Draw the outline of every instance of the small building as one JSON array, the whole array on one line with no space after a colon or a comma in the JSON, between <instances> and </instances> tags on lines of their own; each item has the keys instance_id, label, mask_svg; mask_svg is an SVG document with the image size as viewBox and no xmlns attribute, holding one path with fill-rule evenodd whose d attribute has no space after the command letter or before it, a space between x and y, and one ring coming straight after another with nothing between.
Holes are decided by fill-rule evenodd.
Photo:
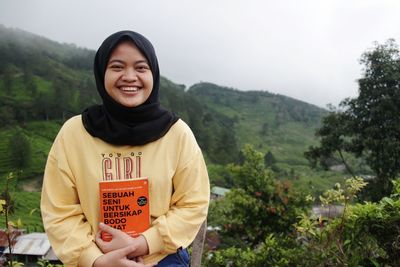
<instances>
[{"instance_id":1,"label":"small building","mask_svg":"<svg viewBox=\"0 0 400 267\"><path fill-rule=\"evenodd\" d=\"M225 188L217 186L215 186L211 188L211 199L218 199L224 197L226 193L230 191L230 189Z\"/></svg>"},{"instance_id":2,"label":"small building","mask_svg":"<svg viewBox=\"0 0 400 267\"><path fill-rule=\"evenodd\" d=\"M342 205L317 205L312 207L312 213L318 217L321 216L327 218L333 218L341 216L344 210L344 206Z\"/></svg>"},{"instance_id":3,"label":"small building","mask_svg":"<svg viewBox=\"0 0 400 267\"><path fill-rule=\"evenodd\" d=\"M346 170L346 166L343 164L335 164L337 165L333 165L328 168L332 171L338 172L342 172Z\"/></svg>"},{"instance_id":4,"label":"small building","mask_svg":"<svg viewBox=\"0 0 400 267\"><path fill-rule=\"evenodd\" d=\"M371 181L376 179L377 177L374 175L370 175L360 174L362 175L358 175L362 178L363 178L364 181Z\"/></svg>"},{"instance_id":5,"label":"small building","mask_svg":"<svg viewBox=\"0 0 400 267\"><path fill-rule=\"evenodd\" d=\"M57 263L61 263L56 256L51 246L46 233L29 233L31 234L22 235L18 236L16 242L13 247L12 252L15 258L21 262L28 264L31 263L35 263L39 260L46 260ZM5 254L9 254L9 247L6 247L3 253Z\"/></svg>"}]
</instances>

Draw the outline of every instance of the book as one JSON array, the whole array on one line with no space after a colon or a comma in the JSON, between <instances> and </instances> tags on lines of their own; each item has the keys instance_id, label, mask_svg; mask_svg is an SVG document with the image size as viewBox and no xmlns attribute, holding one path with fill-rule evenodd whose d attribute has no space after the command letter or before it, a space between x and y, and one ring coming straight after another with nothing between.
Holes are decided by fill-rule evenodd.
<instances>
[{"instance_id":1,"label":"book","mask_svg":"<svg viewBox=\"0 0 400 267\"><path fill-rule=\"evenodd\" d=\"M100 181L99 185L100 201L100 221L112 227L123 231L133 237L136 237L150 227L150 217L148 179L146 178L140 178L136 179L105 181ZM102 239L105 241L110 241L113 237L106 232L102 232Z\"/></svg>"}]
</instances>

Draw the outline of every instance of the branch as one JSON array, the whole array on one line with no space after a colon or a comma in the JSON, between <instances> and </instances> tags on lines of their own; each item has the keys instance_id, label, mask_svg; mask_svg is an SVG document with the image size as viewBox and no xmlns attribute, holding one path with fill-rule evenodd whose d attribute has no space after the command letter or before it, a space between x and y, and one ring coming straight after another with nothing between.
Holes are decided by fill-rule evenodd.
<instances>
[{"instance_id":1,"label":"branch","mask_svg":"<svg viewBox=\"0 0 400 267\"><path fill-rule=\"evenodd\" d=\"M353 178L356 178L356 176L350 167L345 160L342 153L340 148L339 147L338 152L339 154L343 164L344 164L347 171L351 174Z\"/></svg>"}]
</instances>

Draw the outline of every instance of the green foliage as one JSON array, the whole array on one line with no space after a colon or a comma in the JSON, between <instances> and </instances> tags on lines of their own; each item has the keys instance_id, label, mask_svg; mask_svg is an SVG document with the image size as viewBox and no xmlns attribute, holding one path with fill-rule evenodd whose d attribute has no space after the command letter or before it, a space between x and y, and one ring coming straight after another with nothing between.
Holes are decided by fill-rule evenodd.
<instances>
[{"instance_id":1,"label":"green foliage","mask_svg":"<svg viewBox=\"0 0 400 267\"><path fill-rule=\"evenodd\" d=\"M218 112L212 112L202 103L194 97L183 90L177 85L164 78L161 79L160 102L168 109L182 117L189 125L193 131L200 146L206 153L207 159L213 163L224 164L236 161L239 151L235 137L236 133L233 127L234 122L228 117Z\"/></svg>"},{"instance_id":2,"label":"green foliage","mask_svg":"<svg viewBox=\"0 0 400 267\"><path fill-rule=\"evenodd\" d=\"M17 267L21 267L24 266L24 263L13 261L9 261L7 266Z\"/></svg>"},{"instance_id":3,"label":"green foliage","mask_svg":"<svg viewBox=\"0 0 400 267\"><path fill-rule=\"evenodd\" d=\"M257 199L243 193L247 189L234 189L226 195L225 199L212 203L220 209L218 215L213 214L214 210L210 210L211 223L215 222L213 216L218 218L223 245L218 250L209 252L204 262L205 266L306 266L399 266L400 252L400 181L394 181L394 191L391 197L387 197L376 203L353 204L360 192L367 185L362 178L356 178L346 179L345 185L336 184L334 189L327 190L319 199L325 205L343 205L343 211L336 217L317 216L310 213L303 213L297 216L298 220L295 225L296 233L276 229L273 221L264 222L264 228L268 229L268 232L261 232L253 220L258 221L263 220L258 212ZM249 158L253 159L252 167L261 169L254 159L262 157L252 150ZM264 238L252 243L248 240L255 240L256 232ZM314 197L308 196L306 202L314 201ZM226 227L230 230L229 234L224 234ZM260 179L248 179L252 182ZM244 228L237 228L241 223ZM258 178L262 176L258 170ZM292 230L291 225L286 226ZM280 220L286 220L282 216ZM229 214L234 212L235 216Z\"/></svg>"},{"instance_id":4,"label":"green foliage","mask_svg":"<svg viewBox=\"0 0 400 267\"><path fill-rule=\"evenodd\" d=\"M62 267L65 265L59 264L53 264L51 263L47 260L40 259L37 263L38 266L43 267Z\"/></svg>"},{"instance_id":5,"label":"green foliage","mask_svg":"<svg viewBox=\"0 0 400 267\"><path fill-rule=\"evenodd\" d=\"M276 160L274 156L271 151L269 151L265 154L264 159L265 166L270 167L274 166L276 164Z\"/></svg>"},{"instance_id":6,"label":"green foliage","mask_svg":"<svg viewBox=\"0 0 400 267\"><path fill-rule=\"evenodd\" d=\"M12 199L8 190L3 190L0 195L0 200L2 201L2 205L1 203L0 206L2 206L0 209L0 213L6 210L10 214L8 215L12 215L14 212L14 205L15 207L14 199ZM5 207L6 205L6 209Z\"/></svg>"},{"instance_id":7,"label":"green foliage","mask_svg":"<svg viewBox=\"0 0 400 267\"><path fill-rule=\"evenodd\" d=\"M10 193L15 204L14 209L14 213L10 215L10 219L15 222L16 222L20 219L23 224L23 227L28 233L33 232L44 232L44 229L40 209L40 192L28 192L24 191L20 192L15 191ZM0 218L0 223L2 223L4 219Z\"/></svg>"},{"instance_id":8,"label":"green foliage","mask_svg":"<svg viewBox=\"0 0 400 267\"><path fill-rule=\"evenodd\" d=\"M265 153L271 151L275 157L278 163L286 163L292 165L306 166L307 162L302 156L304 151L310 145L315 144L315 140L312 137L313 130L319 125L320 120L326 111L322 109L300 101L283 96L259 91L241 91L204 82L194 85L188 89L188 94L194 97L208 108L212 114L222 114L232 120L233 124L228 126L230 131L235 131L236 140L238 147L242 147L246 144L251 144L258 150Z\"/></svg>"},{"instance_id":9,"label":"green foliage","mask_svg":"<svg viewBox=\"0 0 400 267\"><path fill-rule=\"evenodd\" d=\"M13 165L15 169L21 169L27 167L29 163L31 156L31 147L30 142L22 130L17 128L16 130L10 138L9 141L9 150L13 161Z\"/></svg>"},{"instance_id":10,"label":"green foliage","mask_svg":"<svg viewBox=\"0 0 400 267\"><path fill-rule=\"evenodd\" d=\"M317 135L321 137L321 144L317 147L310 147L306 155L314 167L318 161L323 164L330 157L334 157L334 152L338 152L341 161L347 165L343 156L344 151L352 154L359 158L363 158L377 177L375 182L371 183L368 192L372 200L377 201L391 192L391 180L396 178L400 171L400 140L399 136L400 128L400 50L393 40L388 40L384 45L376 44L375 48L364 53L360 61L365 67L363 76L359 81L359 97L345 100L341 103L342 110L333 110L323 121L323 126L317 131Z\"/></svg>"},{"instance_id":11,"label":"green foliage","mask_svg":"<svg viewBox=\"0 0 400 267\"><path fill-rule=\"evenodd\" d=\"M327 191L321 199L325 205L340 204L344 206L342 214L335 218L330 218L322 216L318 218L313 215L303 214L296 226L298 232L300 237L299 240L302 247L304 247L307 257L303 257L296 263L302 266L399 266L400 246L399 248L400 228L400 200L396 195L396 190L391 198L384 198L378 203L372 203L368 202L361 204L351 205L351 202L366 184L362 179L359 178L347 179L345 189L338 186L334 189Z\"/></svg>"},{"instance_id":12,"label":"green foliage","mask_svg":"<svg viewBox=\"0 0 400 267\"><path fill-rule=\"evenodd\" d=\"M327 169L331 165L339 163L347 164L343 156L344 152L349 145L349 141L346 137L348 130L346 122L346 117L342 113L332 110L327 116L322 119L322 126L316 131L315 136L321 137L320 146L318 147L310 146L309 150L303 154L309 161L313 168L317 167L318 162L323 168ZM335 158L340 158L335 161Z\"/></svg>"},{"instance_id":13,"label":"green foliage","mask_svg":"<svg viewBox=\"0 0 400 267\"><path fill-rule=\"evenodd\" d=\"M372 203L368 202L362 205L360 204L354 206L351 211L353 213L349 219L349 224L353 230L353 234L358 235L367 235L373 238L379 248L384 252L380 257L376 257L376 261L383 265L396 266L400 266L400 199L399 195L400 191L399 181L394 181L395 190L391 197L385 197L377 203Z\"/></svg>"},{"instance_id":14,"label":"green foliage","mask_svg":"<svg viewBox=\"0 0 400 267\"><path fill-rule=\"evenodd\" d=\"M211 253L205 263L206 266L221 267L231 266L232 267L263 267L268 266L275 267L294 266L290 263L296 262L296 258L301 255L301 249L297 248L292 240L281 236L275 236L274 234L270 234L256 248L238 248L232 247L216 251Z\"/></svg>"},{"instance_id":15,"label":"green foliage","mask_svg":"<svg viewBox=\"0 0 400 267\"><path fill-rule=\"evenodd\" d=\"M209 178L210 178L211 187L216 186L224 187L226 188L230 188L234 185L232 176L227 168L224 165L207 164Z\"/></svg>"},{"instance_id":16,"label":"green foliage","mask_svg":"<svg viewBox=\"0 0 400 267\"><path fill-rule=\"evenodd\" d=\"M13 225L19 228L23 227L28 232L43 232L44 230L40 210L40 187L39 185L36 192L29 192L21 190L21 174L15 173L10 176L10 174L2 175L0 177L0 183L1 196L0 198L7 202L8 218L9 222L13 222ZM5 216L0 216L0 224L7 225ZM3 196L8 196L8 198L3 198Z\"/></svg>"},{"instance_id":17,"label":"green foliage","mask_svg":"<svg viewBox=\"0 0 400 267\"><path fill-rule=\"evenodd\" d=\"M96 103L99 99L96 92L91 68L94 56L94 51L87 50L64 44L60 44L22 31L13 30L0 26L0 76L3 81L0 85L0 103L3 111L1 116L5 124L0 127L14 123L35 120L64 119L81 112L83 108Z\"/></svg>"},{"instance_id":18,"label":"green foliage","mask_svg":"<svg viewBox=\"0 0 400 267\"><path fill-rule=\"evenodd\" d=\"M13 246L16 241L16 235L13 234L13 230L20 228L23 224L19 218L16 222L10 221L10 212L11 208L14 204L14 201L11 199L9 190L10 188L10 181L14 179L13 173L9 173L5 179L6 179L5 183L5 187L2 195L6 196L6 199L0 199L0 214L4 219L4 227L8 244L9 250L7 266L23 266L24 264L13 260L14 256L12 252L13 250Z\"/></svg>"},{"instance_id":19,"label":"green foliage","mask_svg":"<svg viewBox=\"0 0 400 267\"><path fill-rule=\"evenodd\" d=\"M48 152L55 137L60 127L60 123L52 121L44 121L40 122L29 122L22 125L22 127L17 126L0 129L0 175L14 170L22 171L19 175L20 181L22 182L35 180L43 174L45 164ZM17 138L19 134L23 136L23 139L20 143ZM23 160L27 163L23 165L14 163L19 162ZM28 143L24 145L23 141L27 141ZM0 182L0 189L1 187L1 180ZM40 191L40 185L38 189ZM21 143L21 145L16 145ZM29 145L29 150L27 149Z\"/></svg>"},{"instance_id":20,"label":"green foliage","mask_svg":"<svg viewBox=\"0 0 400 267\"><path fill-rule=\"evenodd\" d=\"M254 150L250 146L246 146L243 152L244 156L244 162L240 165L230 165L229 170L233 178L234 186L231 191L227 193L223 199L212 202L210 207L209 218L210 225L219 227L224 246L248 247L253 248L259 244L271 233L288 233L293 230L292 226L300 212L305 209L306 205L305 201L296 193L288 182L282 182L277 180L273 177L272 172L265 167L264 163L263 154Z\"/></svg>"}]
</instances>

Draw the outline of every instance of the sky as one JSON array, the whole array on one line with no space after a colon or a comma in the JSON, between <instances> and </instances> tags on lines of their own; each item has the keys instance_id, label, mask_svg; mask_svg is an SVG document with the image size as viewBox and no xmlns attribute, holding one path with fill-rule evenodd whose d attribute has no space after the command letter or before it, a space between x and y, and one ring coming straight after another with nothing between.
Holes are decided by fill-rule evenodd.
<instances>
[{"instance_id":1,"label":"sky","mask_svg":"<svg viewBox=\"0 0 400 267\"><path fill-rule=\"evenodd\" d=\"M63 43L72 43L78 46L96 50L105 38L116 31L128 29L136 31L147 37L153 44L156 50L162 75L174 82L188 87L199 82L208 82L245 91L250 90L261 90L289 96L324 108L328 104L338 105L340 101L348 97L356 97L358 93L357 79L361 78L363 67L359 61L362 54L374 47L374 42L383 43L391 37L400 42L400 1L396 0L203 0L148 0L144 1L126 0L0 0L0 23L7 27L21 29Z\"/></svg>"}]
</instances>

